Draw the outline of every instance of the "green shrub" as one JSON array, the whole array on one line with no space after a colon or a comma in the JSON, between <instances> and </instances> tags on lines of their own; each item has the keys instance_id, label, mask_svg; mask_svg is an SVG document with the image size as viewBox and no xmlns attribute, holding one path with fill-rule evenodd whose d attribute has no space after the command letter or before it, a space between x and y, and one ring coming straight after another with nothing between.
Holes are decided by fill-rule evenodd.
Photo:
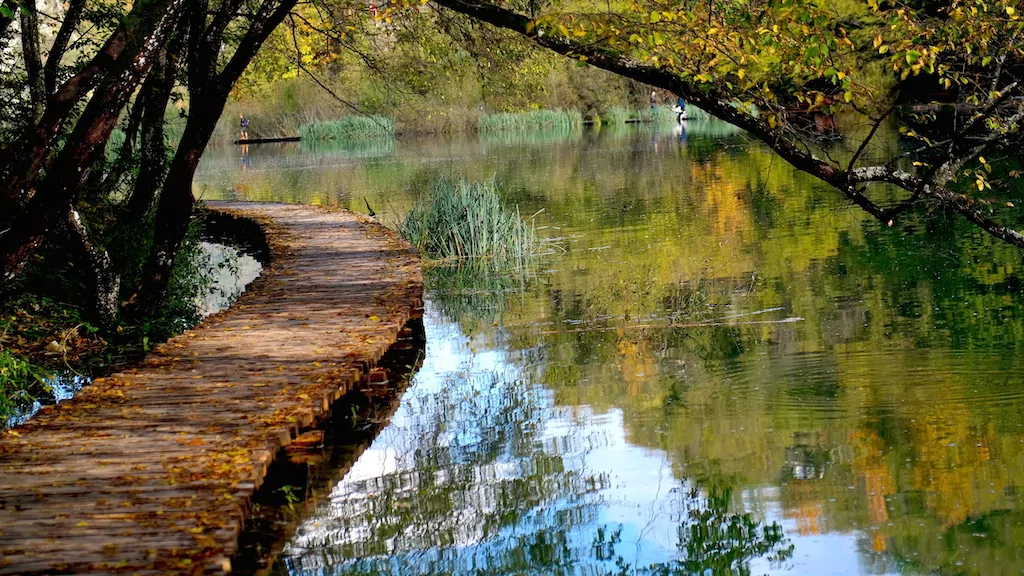
<instances>
[{"instance_id":1,"label":"green shrub","mask_svg":"<svg viewBox=\"0 0 1024 576\"><path fill-rule=\"evenodd\" d=\"M533 226L520 216L519 212L505 209L493 181L472 183L444 176L435 182L431 193L412 208L400 227L401 235L422 251L428 258L446 260L469 259L487 259L498 268L515 268L525 265L538 251L539 244Z\"/></svg>"},{"instance_id":2,"label":"green shrub","mask_svg":"<svg viewBox=\"0 0 1024 576\"><path fill-rule=\"evenodd\" d=\"M301 139L305 141L335 141L379 137L392 137L395 133L394 121L384 116L374 115L372 116L348 116L331 120L314 121L302 125L299 130Z\"/></svg>"},{"instance_id":3,"label":"green shrub","mask_svg":"<svg viewBox=\"0 0 1024 576\"><path fill-rule=\"evenodd\" d=\"M42 385L47 374L24 358L13 354L8 350L0 350L0 429L4 428L1 422L11 415L19 404L31 401L34 397L31 391L33 387L38 387Z\"/></svg>"}]
</instances>

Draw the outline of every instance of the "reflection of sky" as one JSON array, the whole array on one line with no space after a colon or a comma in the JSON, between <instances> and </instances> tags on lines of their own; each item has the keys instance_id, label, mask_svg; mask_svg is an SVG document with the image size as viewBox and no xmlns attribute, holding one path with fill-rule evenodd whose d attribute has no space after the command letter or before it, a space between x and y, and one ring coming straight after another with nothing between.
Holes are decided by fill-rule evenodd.
<instances>
[{"instance_id":1,"label":"reflection of sky","mask_svg":"<svg viewBox=\"0 0 1024 576\"><path fill-rule=\"evenodd\" d=\"M421 573L485 565L494 557L516 552L505 547L525 532L559 527L559 514L584 506L593 510L568 533L569 545L578 552L576 573L612 572L614 565L595 561L591 546L599 527L622 528L615 553L634 568L668 562L677 557L678 527L685 518L684 503L691 486L674 478L667 453L628 444L621 411L615 408L596 415L586 407L555 407L552 394L527 382L501 349L480 349L428 304L426 313L427 351L425 361L390 422L334 489L330 500L302 524L286 549L287 563L295 571L319 570L333 564L342 569L352 560L370 558L385 563L376 567L390 573L407 573L411 561ZM581 473L584 477L604 479L591 494L562 494L541 502L520 521L486 534L485 517L501 510L488 486L527 473L530 455L503 453L490 462L472 461L472 449L489 431L481 428L473 409L489 409L504 402L500 395L480 403L479 398L494 393L496 381L517 382L532 389L523 395L531 404L531 419L516 424L534 427L532 450L562 457L566 474ZM781 573L847 574L876 571L863 566L856 533L799 536L795 520L783 518L777 487L769 487L740 494L749 511L757 508L763 521L780 523L795 546L795 555L781 567L759 558L750 564L754 574ZM416 468L423 449L451 448L473 467L472 482L454 497L444 525L405 525L380 546L365 546L374 533L372 522L418 503L420 484L440 485L450 481L451 467L428 471ZM451 529L458 537L443 550L422 538L424 530ZM425 440L422 435L430 428L440 433ZM384 497L384 510L369 501Z\"/></svg>"}]
</instances>

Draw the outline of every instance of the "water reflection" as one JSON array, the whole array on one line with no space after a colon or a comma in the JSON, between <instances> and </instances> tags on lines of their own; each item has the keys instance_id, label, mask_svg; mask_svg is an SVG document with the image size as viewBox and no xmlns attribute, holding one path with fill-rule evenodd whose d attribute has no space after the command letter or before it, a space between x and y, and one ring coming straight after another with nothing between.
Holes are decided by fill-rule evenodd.
<instances>
[{"instance_id":1,"label":"water reflection","mask_svg":"<svg viewBox=\"0 0 1024 576\"><path fill-rule=\"evenodd\" d=\"M199 188L230 197L358 206L364 195L389 218L399 218L434 174L456 170L470 178L498 178L515 204L563 239L567 252L546 262L527 280L466 274L429 276L428 358L394 422L290 544L282 569L297 573L664 574L701 572L852 574L901 573L1018 574L1024 569L1024 509L1017 480L1024 475L1024 409L1020 253L940 214L915 216L905 227L881 227L740 135L697 130L688 122L685 143L674 132L579 133L569 138L486 142L467 140L397 141L392 152L374 157L311 158L297 149L268 151L245 176L210 157Z\"/></svg>"}]
</instances>

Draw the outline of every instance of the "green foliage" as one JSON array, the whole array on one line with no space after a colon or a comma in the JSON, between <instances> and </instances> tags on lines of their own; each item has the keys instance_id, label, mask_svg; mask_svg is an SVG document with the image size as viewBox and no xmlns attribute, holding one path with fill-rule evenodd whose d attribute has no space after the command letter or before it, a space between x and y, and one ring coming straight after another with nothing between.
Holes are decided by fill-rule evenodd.
<instances>
[{"instance_id":1,"label":"green foliage","mask_svg":"<svg viewBox=\"0 0 1024 576\"><path fill-rule=\"evenodd\" d=\"M443 260L486 259L497 268L514 268L524 266L538 251L539 244L533 226L516 211L512 212L505 208L493 181L471 183L444 176L434 183L432 193L412 208L400 227L401 235L430 258Z\"/></svg>"},{"instance_id":2,"label":"green foliage","mask_svg":"<svg viewBox=\"0 0 1024 576\"><path fill-rule=\"evenodd\" d=\"M565 131L579 129L583 124L583 117L581 112L577 110L542 110L511 113L503 112L486 114L479 119L478 129L481 133L520 130L555 129Z\"/></svg>"},{"instance_id":3,"label":"green foliage","mask_svg":"<svg viewBox=\"0 0 1024 576\"><path fill-rule=\"evenodd\" d=\"M108 141L105 153L108 162L115 160L123 145L126 139L126 134L121 130L115 128L112 132Z\"/></svg>"},{"instance_id":4,"label":"green foliage","mask_svg":"<svg viewBox=\"0 0 1024 576\"><path fill-rule=\"evenodd\" d=\"M9 350L0 350L0 420L4 419L12 413L18 404L31 401L33 397L33 388L38 388L43 382L47 375L44 370L32 364L28 359L14 354Z\"/></svg>"},{"instance_id":5,"label":"green foliage","mask_svg":"<svg viewBox=\"0 0 1024 576\"><path fill-rule=\"evenodd\" d=\"M390 137L395 134L394 120L377 114L372 116L348 116L336 119L309 122L301 126L299 131L302 139L308 141L339 141L356 139Z\"/></svg>"}]
</instances>

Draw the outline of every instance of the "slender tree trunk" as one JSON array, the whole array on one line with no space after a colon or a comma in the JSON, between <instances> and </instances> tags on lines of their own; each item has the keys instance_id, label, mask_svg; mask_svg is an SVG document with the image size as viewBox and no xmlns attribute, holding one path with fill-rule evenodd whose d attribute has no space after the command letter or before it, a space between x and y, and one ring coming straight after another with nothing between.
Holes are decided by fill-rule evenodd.
<instances>
[{"instance_id":1,"label":"slender tree trunk","mask_svg":"<svg viewBox=\"0 0 1024 576\"><path fill-rule=\"evenodd\" d=\"M57 76L61 62L71 38L81 20L87 0L71 0L60 28L48 53L43 75L46 94L51 94L57 89Z\"/></svg>"},{"instance_id":2,"label":"slender tree trunk","mask_svg":"<svg viewBox=\"0 0 1024 576\"><path fill-rule=\"evenodd\" d=\"M174 86L180 55L181 46L180 37L162 55L145 81L140 95L143 99L141 105L141 135L140 139L141 159L139 171L132 193L128 200L125 215L129 222L140 222L153 208L167 170L168 161L165 141L164 120L166 108Z\"/></svg>"},{"instance_id":3,"label":"slender tree trunk","mask_svg":"<svg viewBox=\"0 0 1024 576\"><path fill-rule=\"evenodd\" d=\"M96 316L102 326L109 329L116 325L117 315L119 309L118 300L120 288L120 278L108 253L93 240L78 211L70 206L64 220L70 236L74 239L81 254L83 260L88 266L93 279L94 297L93 305Z\"/></svg>"},{"instance_id":4,"label":"slender tree trunk","mask_svg":"<svg viewBox=\"0 0 1024 576\"><path fill-rule=\"evenodd\" d=\"M23 4L20 14L22 50L28 77L33 122L38 122L41 118L45 107L46 93L43 75L43 69L40 51L38 25L38 15L35 4L35 0L28 0Z\"/></svg>"}]
</instances>

